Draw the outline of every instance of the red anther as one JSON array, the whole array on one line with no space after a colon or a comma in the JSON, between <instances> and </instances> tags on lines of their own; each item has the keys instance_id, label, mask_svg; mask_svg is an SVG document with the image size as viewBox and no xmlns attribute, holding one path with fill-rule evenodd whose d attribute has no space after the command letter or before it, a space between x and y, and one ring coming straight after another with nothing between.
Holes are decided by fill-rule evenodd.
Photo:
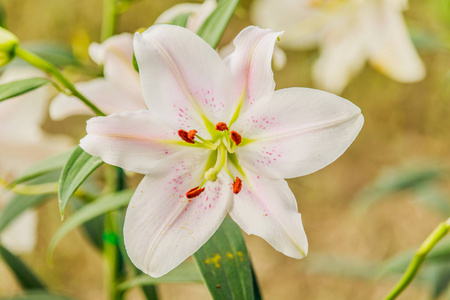
<instances>
[{"instance_id":1,"label":"red anther","mask_svg":"<svg viewBox=\"0 0 450 300\"><path fill-rule=\"evenodd\" d=\"M184 130L180 129L178 132L178 134L185 142L193 144L196 143L191 139L189 137L189 133Z\"/></svg>"},{"instance_id":2,"label":"red anther","mask_svg":"<svg viewBox=\"0 0 450 300\"><path fill-rule=\"evenodd\" d=\"M235 142L236 145L239 145L241 143L242 139L241 135L237 132L235 131L231 131L231 140Z\"/></svg>"},{"instance_id":3,"label":"red anther","mask_svg":"<svg viewBox=\"0 0 450 300\"><path fill-rule=\"evenodd\" d=\"M195 187L191 189L187 192L186 193L186 197L189 199L195 198L196 197L202 193L205 189L206 188L200 188L200 190L198 185L197 187Z\"/></svg>"},{"instance_id":4,"label":"red anther","mask_svg":"<svg viewBox=\"0 0 450 300\"><path fill-rule=\"evenodd\" d=\"M242 180L238 177L236 177L236 179L233 184L233 192L234 194L238 194L241 190L242 186Z\"/></svg>"},{"instance_id":5,"label":"red anther","mask_svg":"<svg viewBox=\"0 0 450 300\"><path fill-rule=\"evenodd\" d=\"M188 138L193 141L197 132L197 130L190 130L187 135Z\"/></svg>"},{"instance_id":6,"label":"red anther","mask_svg":"<svg viewBox=\"0 0 450 300\"><path fill-rule=\"evenodd\" d=\"M216 130L221 131L228 130L228 127L226 123L222 122L218 122L216 125Z\"/></svg>"}]
</instances>

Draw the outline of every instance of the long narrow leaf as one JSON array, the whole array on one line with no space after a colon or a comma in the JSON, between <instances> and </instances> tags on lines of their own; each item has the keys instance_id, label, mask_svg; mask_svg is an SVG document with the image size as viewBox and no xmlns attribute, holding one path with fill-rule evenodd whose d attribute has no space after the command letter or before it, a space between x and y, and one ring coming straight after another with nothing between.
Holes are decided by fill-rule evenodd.
<instances>
[{"instance_id":1,"label":"long narrow leaf","mask_svg":"<svg viewBox=\"0 0 450 300\"><path fill-rule=\"evenodd\" d=\"M377 273L377 277L382 277L388 274L393 273L403 273L406 269L413 258L415 253L418 249L413 249L401 253L389 259L382 264L379 269ZM426 258L425 263L433 263L440 264L450 261L450 239L444 239L433 248L428 254Z\"/></svg>"},{"instance_id":2,"label":"long narrow leaf","mask_svg":"<svg viewBox=\"0 0 450 300\"><path fill-rule=\"evenodd\" d=\"M232 16L240 1L241 0L222 0L218 2L218 3L216 8L206 20L202 25L196 33L205 40L209 44L214 48L216 48Z\"/></svg>"},{"instance_id":3,"label":"long narrow leaf","mask_svg":"<svg viewBox=\"0 0 450 300\"><path fill-rule=\"evenodd\" d=\"M49 244L49 255L51 256L56 246L63 237L69 232L77 227L94 218L102 215L107 212L112 211L121 207L126 206L129 202L134 191L129 190L125 190L115 193L106 195L87 205L77 211L65 222L62 225L53 237Z\"/></svg>"},{"instance_id":4,"label":"long narrow leaf","mask_svg":"<svg viewBox=\"0 0 450 300\"><path fill-rule=\"evenodd\" d=\"M65 296L54 294L49 292L39 291L31 291L33 292L28 292L24 294L8 297L0 298L0 300L70 300L72 299Z\"/></svg>"},{"instance_id":5,"label":"long narrow leaf","mask_svg":"<svg viewBox=\"0 0 450 300\"><path fill-rule=\"evenodd\" d=\"M0 254L6 263L13 272L22 287L27 290L36 289L41 289L45 290L46 288L45 286L39 279L19 258L2 246L0 244Z\"/></svg>"},{"instance_id":6,"label":"long narrow leaf","mask_svg":"<svg viewBox=\"0 0 450 300\"><path fill-rule=\"evenodd\" d=\"M0 213L0 232L2 232L8 225L25 211L30 208L34 207L42 203L50 198L50 194L46 194L42 195L15 195L11 198L3 209Z\"/></svg>"},{"instance_id":7,"label":"long narrow leaf","mask_svg":"<svg viewBox=\"0 0 450 300\"><path fill-rule=\"evenodd\" d=\"M11 188L18 184L31 180L59 169L63 168L70 156L73 151L74 150L70 150L70 151L57 154L39 162L32 166L28 169L12 182L8 186L7 188Z\"/></svg>"},{"instance_id":8,"label":"long narrow leaf","mask_svg":"<svg viewBox=\"0 0 450 300\"><path fill-rule=\"evenodd\" d=\"M103 163L100 158L91 156L79 147L76 147L65 165L60 177L58 195L60 212L62 219L64 216L64 212L68 202L75 192L91 173Z\"/></svg>"},{"instance_id":9,"label":"long narrow leaf","mask_svg":"<svg viewBox=\"0 0 450 300\"><path fill-rule=\"evenodd\" d=\"M213 299L218 300L225 299L230 300L234 299L238 300L255 299L252 271L250 262L244 239L238 226L231 220L231 219L226 218L222 225L206 244L194 254L194 258Z\"/></svg>"},{"instance_id":10,"label":"long narrow leaf","mask_svg":"<svg viewBox=\"0 0 450 300\"><path fill-rule=\"evenodd\" d=\"M51 82L50 80L43 78L28 78L30 79L25 79L12 82L0 85L0 102L9 99L23 94L31 91Z\"/></svg>"},{"instance_id":11,"label":"long narrow leaf","mask_svg":"<svg viewBox=\"0 0 450 300\"><path fill-rule=\"evenodd\" d=\"M159 284L174 283L202 283L203 281L198 269L195 264L191 263L183 263L175 269L170 272L166 275L158 278L154 278L144 274L137 276L122 283L118 287L119 290L126 290L138 286L143 286Z\"/></svg>"}]
</instances>

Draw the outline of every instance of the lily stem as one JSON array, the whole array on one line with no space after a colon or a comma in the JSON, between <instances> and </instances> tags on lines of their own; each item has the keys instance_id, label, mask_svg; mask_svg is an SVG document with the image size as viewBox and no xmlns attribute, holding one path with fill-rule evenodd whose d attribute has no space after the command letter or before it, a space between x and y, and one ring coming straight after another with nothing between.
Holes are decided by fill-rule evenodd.
<instances>
[{"instance_id":1,"label":"lily stem","mask_svg":"<svg viewBox=\"0 0 450 300\"><path fill-rule=\"evenodd\" d=\"M116 0L103 0L103 14L101 32L101 39L102 43L104 41L115 34L116 25L117 13Z\"/></svg>"},{"instance_id":2,"label":"lily stem","mask_svg":"<svg viewBox=\"0 0 450 300\"><path fill-rule=\"evenodd\" d=\"M96 115L101 116L105 116L105 114L96 106L77 90L73 84L59 71L57 67L38 56L18 46L15 50L15 54L19 57L25 61L38 68L50 74L54 77L65 87L70 91L72 95L78 98L92 110Z\"/></svg>"},{"instance_id":3,"label":"lily stem","mask_svg":"<svg viewBox=\"0 0 450 300\"><path fill-rule=\"evenodd\" d=\"M120 230L119 226L124 226L119 223L117 216L121 212L117 211L107 212L105 216L104 239L104 247L103 251L105 264L105 284L108 294L107 299L114 300L121 300L123 297L123 292L117 289L117 285L121 279L123 271L123 263L120 251L120 241L121 237L119 235ZM105 175L106 187L105 193L109 193L123 190L126 186L126 178L123 169L116 167L110 167L106 169Z\"/></svg>"},{"instance_id":4,"label":"lily stem","mask_svg":"<svg viewBox=\"0 0 450 300\"><path fill-rule=\"evenodd\" d=\"M434 247L448 232L450 228L450 218L445 221L439 224L434 230L426 239L421 245L410 264L400 280L394 288L385 296L384 300L390 300L394 299L403 292L403 291L409 284L414 278L427 255Z\"/></svg>"}]
</instances>

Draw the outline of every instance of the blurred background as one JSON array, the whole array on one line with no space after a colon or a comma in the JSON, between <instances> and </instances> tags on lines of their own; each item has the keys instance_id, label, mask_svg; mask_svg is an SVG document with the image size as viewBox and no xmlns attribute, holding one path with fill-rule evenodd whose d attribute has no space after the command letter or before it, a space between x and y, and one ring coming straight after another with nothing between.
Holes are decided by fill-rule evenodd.
<instances>
[{"instance_id":1,"label":"blurred background","mask_svg":"<svg viewBox=\"0 0 450 300\"><path fill-rule=\"evenodd\" d=\"M326 168L306 177L289 180L289 185L296 196L309 242L309 256L302 260L291 259L278 252L259 237L245 236L264 299L301 299L305 300L326 299L381 299L400 277L398 273L391 273L378 280L374 277L377 268L390 258L417 247L437 225L449 216L450 196L449 166L450 158L450 3L442 0L428 1L411 0L404 16L414 43L426 67L427 74L424 80L411 84L397 83L367 65L349 84L341 95L360 107L365 117L365 125L355 141L342 157ZM100 40L102 0L0 0L7 28L18 36L21 41L29 43L56 42L74 48L75 54L89 65L87 50L88 43ZM38 243L34 252L20 256L56 291L80 299L103 299L102 260L100 253L89 243L81 230L73 232L60 243L54 254L53 264L47 264L46 253L49 241L61 223L56 198L39 208ZM314 87L311 74L312 66L320 53L316 50L303 51L286 51L287 63L283 69L275 72L276 89L295 86ZM140 0L134 2L118 20L118 32L132 32L142 27L149 27L162 12L181 1ZM446 286L450 280L450 265L444 261L437 264L444 269L439 272L424 271L425 278L418 278L398 299L432 299L437 286ZM190 283L190 285L162 285L158 287L162 299L210 299L207 287ZM45 121L44 128L47 132L70 134L75 142L85 134L84 127L87 117L71 117L61 122ZM225 33L219 47L230 43L239 31L252 23L248 15L253 1L243 0ZM11 296L21 289L7 267L0 261L0 296ZM78 81L86 77L68 67L65 71L73 80ZM139 292L127 293L128 299L140 299ZM449 293L442 292L438 299L450 299Z\"/></svg>"}]
</instances>

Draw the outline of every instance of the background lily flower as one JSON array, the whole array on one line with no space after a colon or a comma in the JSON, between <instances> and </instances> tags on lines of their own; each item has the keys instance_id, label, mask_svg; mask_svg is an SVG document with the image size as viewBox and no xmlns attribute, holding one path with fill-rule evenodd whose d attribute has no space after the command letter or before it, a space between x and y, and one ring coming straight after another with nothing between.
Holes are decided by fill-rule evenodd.
<instances>
[{"instance_id":1,"label":"background lily flower","mask_svg":"<svg viewBox=\"0 0 450 300\"><path fill-rule=\"evenodd\" d=\"M181 3L174 6L164 12L156 19L155 24L172 23L175 18L181 15L185 14L189 14L186 25L185 27L193 32L197 32L200 27L209 16L214 10L217 6L217 0L205 0L202 4L196 3Z\"/></svg>"},{"instance_id":2,"label":"background lily flower","mask_svg":"<svg viewBox=\"0 0 450 300\"><path fill-rule=\"evenodd\" d=\"M411 41L401 12L407 8L407 0L364 0L328 1L298 0L257 0L252 9L252 17L256 24L278 30L287 30L280 45L288 49L306 49L319 45L321 54L314 66L313 75L317 86L332 92L340 93L353 76L362 69L367 60L376 69L393 79L402 82L414 82L423 79L425 75L425 68Z\"/></svg>"},{"instance_id":3,"label":"background lily flower","mask_svg":"<svg viewBox=\"0 0 450 300\"><path fill-rule=\"evenodd\" d=\"M235 51L224 60L202 39L187 29L169 25L154 25L143 33L135 35L134 48L139 67L144 97L149 110L114 114L106 117L97 117L88 121L86 137L81 140L80 146L91 155L100 156L105 162L145 175L130 202L125 219L124 236L128 254L135 265L149 275L159 277L173 269L202 246L218 228L227 214L247 233L261 236L278 251L295 258L302 258L307 254L308 244L295 198L284 179L305 175L317 171L337 159L353 141L362 127L363 119L359 108L350 102L333 94L312 89L292 88L275 91L271 61L275 42L281 33L249 26L234 39Z\"/></svg>"},{"instance_id":4,"label":"background lily flower","mask_svg":"<svg viewBox=\"0 0 450 300\"><path fill-rule=\"evenodd\" d=\"M52 93L50 86L45 86L16 98L0 102L0 179L8 181L13 179L33 164L49 156L69 148L69 141L62 136L50 135L43 132L41 126L47 115L48 103ZM14 221L1 235L1 241L11 250L15 252L28 252L32 251L36 242L37 215L35 211L27 211ZM44 73L32 68L20 67L22 68L8 68L0 78L0 84L18 80L35 77L45 77ZM11 197L13 193L8 193L0 188L0 210Z\"/></svg>"},{"instance_id":5,"label":"background lily flower","mask_svg":"<svg viewBox=\"0 0 450 300\"><path fill-rule=\"evenodd\" d=\"M75 85L77 89L89 99L98 107L107 114L123 111L129 111L145 109L145 104L140 89L139 75L133 66L133 57L132 34L125 33L111 37L101 44L92 43L89 48L89 53L93 61L100 65L104 65L104 78L97 78L86 82L82 82ZM72 115L94 115L92 111L75 97L60 93L52 102L50 108L50 117L54 120L60 120Z\"/></svg>"}]
</instances>

